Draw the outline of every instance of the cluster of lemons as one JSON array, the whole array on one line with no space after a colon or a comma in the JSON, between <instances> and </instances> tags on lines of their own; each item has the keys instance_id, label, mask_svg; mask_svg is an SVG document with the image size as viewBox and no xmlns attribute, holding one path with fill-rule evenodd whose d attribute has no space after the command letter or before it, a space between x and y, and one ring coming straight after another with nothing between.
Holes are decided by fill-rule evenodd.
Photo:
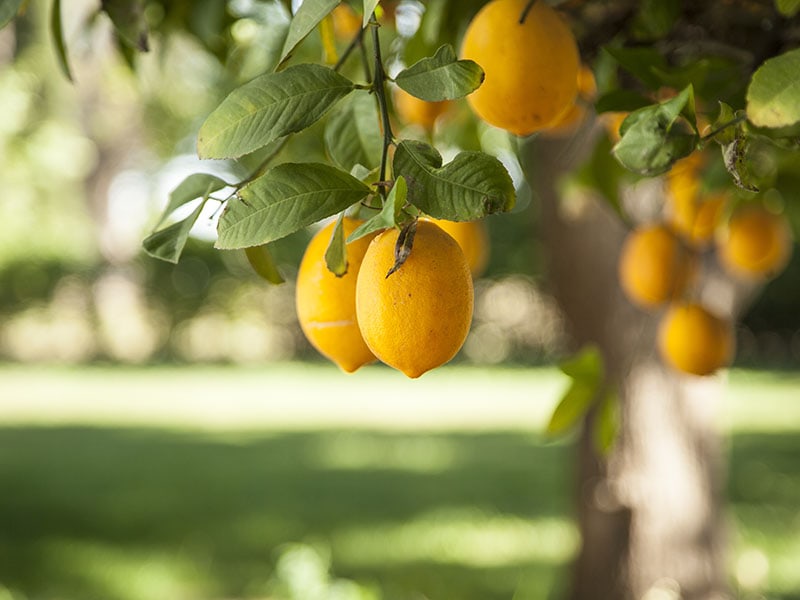
<instances>
[{"instance_id":1,"label":"cluster of lemons","mask_svg":"<svg viewBox=\"0 0 800 600\"><path fill-rule=\"evenodd\" d=\"M418 220L412 248L403 265L389 275L395 264L395 249L400 232L396 229L388 229L375 235L362 237L346 245L347 272L339 278L328 270L324 256L336 223L330 223L314 235L301 260L296 286L296 306L300 325L309 342L321 353L348 373L378 359L414 379L454 357L465 341L471 324L473 308L473 276L482 272L488 257L488 239L483 222L458 222ZM346 217L343 221L344 236L351 234L362 222Z\"/></svg>"},{"instance_id":2,"label":"cluster of lemons","mask_svg":"<svg viewBox=\"0 0 800 600\"><path fill-rule=\"evenodd\" d=\"M664 219L660 222L636 227L627 236L619 260L619 280L624 293L634 304L648 311L662 311L658 334L658 348L664 361L679 371L695 375L709 375L729 363L734 349L733 324L694 299L702 278L701 257L713 250L720 264L732 276L759 284L780 272L788 262L792 245L789 225L783 216L773 213L761 201L742 203L726 220L732 199L727 191L703 193L702 174L706 160L704 154L698 152L677 163L667 175Z\"/></svg>"}]
</instances>

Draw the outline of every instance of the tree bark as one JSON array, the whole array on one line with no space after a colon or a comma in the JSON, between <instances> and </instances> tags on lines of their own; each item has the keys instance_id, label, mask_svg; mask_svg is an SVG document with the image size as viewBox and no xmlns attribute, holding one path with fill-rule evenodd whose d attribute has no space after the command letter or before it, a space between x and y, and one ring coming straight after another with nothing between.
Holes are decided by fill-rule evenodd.
<instances>
[{"instance_id":1,"label":"tree bark","mask_svg":"<svg viewBox=\"0 0 800 600\"><path fill-rule=\"evenodd\" d=\"M623 296L617 280L617 259L627 228L606 203L587 192L559 193L561 175L578 165L592 147L595 131L590 127L571 138L558 140L535 139L522 145L522 159L540 209L540 223L551 284L576 347L590 342L600 346L608 377L619 384L621 423L617 442L608 457L598 456L592 436L591 411L579 439L577 479L577 510L582 546L576 561L571 596L573 600L625 600L651 598L719 599L727 597L724 554L725 537L720 508L725 469L724 451L715 423L715 411L722 392L723 377L699 378L680 376L662 365L655 351L657 317L634 308ZM632 204L648 204L659 191L656 181L633 191ZM737 295L728 288L726 299ZM732 312L732 300L725 309Z\"/></svg>"}]
</instances>

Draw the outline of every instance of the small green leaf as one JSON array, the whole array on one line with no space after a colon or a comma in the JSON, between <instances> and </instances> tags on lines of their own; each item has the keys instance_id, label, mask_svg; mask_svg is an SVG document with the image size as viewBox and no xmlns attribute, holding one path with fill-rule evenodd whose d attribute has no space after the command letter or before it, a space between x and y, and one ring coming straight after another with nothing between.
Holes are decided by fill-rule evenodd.
<instances>
[{"instance_id":1,"label":"small green leaf","mask_svg":"<svg viewBox=\"0 0 800 600\"><path fill-rule=\"evenodd\" d=\"M794 17L800 10L800 0L776 0L776 6L779 12L784 16L790 18Z\"/></svg>"},{"instance_id":2,"label":"small green leaf","mask_svg":"<svg viewBox=\"0 0 800 600\"><path fill-rule=\"evenodd\" d=\"M691 127L696 128L694 108L694 97L691 85L673 98L663 103L643 108L633 112L624 120L620 128L621 139L613 148L613 154L626 169L645 176L653 176L666 172L674 162L692 152L697 145L698 137L694 131L688 131L678 118L682 115L688 120Z\"/></svg>"},{"instance_id":3,"label":"small green leaf","mask_svg":"<svg viewBox=\"0 0 800 600\"><path fill-rule=\"evenodd\" d=\"M147 254L153 257L173 263L177 263L189 236L190 231L197 220L206 202L202 201L188 217L167 227L154 232L143 241L143 247Z\"/></svg>"},{"instance_id":4,"label":"small green leaf","mask_svg":"<svg viewBox=\"0 0 800 600\"><path fill-rule=\"evenodd\" d=\"M50 28L53 39L58 64L62 72L69 81L73 81L64 37L61 13L61 0L53 0L51 11Z\"/></svg>"},{"instance_id":5,"label":"small green leaf","mask_svg":"<svg viewBox=\"0 0 800 600\"><path fill-rule=\"evenodd\" d=\"M279 62L278 69L283 64L298 44L338 5L340 0L304 0L293 17L284 43Z\"/></svg>"},{"instance_id":6,"label":"small green leaf","mask_svg":"<svg viewBox=\"0 0 800 600\"><path fill-rule=\"evenodd\" d=\"M604 374L604 365L602 355L598 347L594 345L587 345L576 354L563 361L558 365L560 370L566 375L574 380L595 388L602 379Z\"/></svg>"},{"instance_id":7,"label":"small green leaf","mask_svg":"<svg viewBox=\"0 0 800 600\"><path fill-rule=\"evenodd\" d=\"M331 239L324 256L327 268L337 277L342 277L347 273L348 265L343 225L344 213L343 211L337 220L336 224L332 233Z\"/></svg>"},{"instance_id":8,"label":"small green leaf","mask_svg":"<svg viewBox=\"0 0 800 600\"><path fill-rule=\"evenodd\" d=\"M127 44L143 52L147 52L149 48L148 41L148 30L146 21L144 17L144 0L101 0L102 9L109 16L120 38Z\"/></svg>"},{"instance_id":9,"label":"small green leaf","mask_svg":"<svg viewBox=\"0 0 800 600\"><path fill-rule=\"evenodd\" d=\"M460 98L469 94L479 87L483 81L485 76L481 67L472 60L459 60L452 46L447 44L440 47L433 57L424 58L398 74L395 79L398 86L412 95L427 101L440 101Z\"/></svg>"},{"instance_id":10,"label":"small green leaf","mask_svg":"<svg viewBox=\"0 0 800 600\"><path fill-rule=\"evenodd\" d=\"M363 19L362 26L367 27L372 14L378 6L380 0L363 0Z\"/></svg>"},{"instance_id":11,"label":"small green leaf","mask_svg":"<svg viewBox=\"0 0 800 600\"><path fill-rule=\"evenodd\" d=\"M393 186L384 203L382 210L377 214L363 223L348 236L347 242L350 243L360 238L378 231L394 227L399 224L400 216L407 197L407 187L404 177L398 177Z\"/></svg>"},{"instance_id":12,"label":"small green leaf","mask_svg":"<svg viewBox=\"0 0 800 600\"><path fill-rule=\"evenodd\" d=\"M185 178L170 194L169 200L167 205L163 211L156 227L160 226L169 216L174 210L187 203L198 198L208 198L209 194L219 190L229 185L223 180L213 175L206 173L195 173Z\"/></svg>"},{"instance_id":13,"label":"small green leaf","mask_svg":"<svg viewBox=\"0 0 800 600\"><path fill-rule=\"evenodd\" d=\"M634 30L637 38L642 39L660 39L668 34L681 13L681 0L642 0L639 4L639 9L633 23Z\"/></svg>"},{"instance_id":14,"label":"small green leaf","mask_svg":"<svg viewBox=\"0 0 800 600\"><path fill-rule=\"evenodd\" d=\"M281 274L269 249L268 243L263 245L253 246L245 248L245 254L248 261L255 272L262 278L268 282L277 285L283 283L284 279Z\"/></svg>"},{"instance_id":15,"label":"small green leaf","mask_svg":"<svg viewBox=\"0 0 800 600\"><path fill-rule=\"evenodd\" d=\"M285 163L275 167L240 190L239 199L230 201L219 221L216 247L220 249L233 249L263 244L279 239L313 223L342 211L370 194L370 188L347 173L328 165L317 163Z\"/></svg>"},{"instance_id":16,"label":"small green leaf","mask_svg":"<svg viewBox=\"0 0 800 600\"><path fill-rule=\"evenodd\" d=\"M350 169L357 163L371 170L380 165L382 146L382 136L380 128L379 117L374 97L365 93L356 93L345 99L331 116L326 125L324 136L326 150L333 161L341 168Z\"/></svg>"},{"instance_id":17,"label":"small green leaf","mask_svg":"<svg viewBox=\"0 0 800 600\"><path fill-rule=\"evenodd\" d=\"M731 143L735 140L738 123L734 122L736 115L732 107L726 103L719 101L720 108L718 116L714 123L711 125L711 129L707 136L714 132L713 139L721 145L726 145Z\"/></svg>"},{"instance_id":18,"label":"small green leaf","mask_svg":"<svg viewBox=\"0 0 800 600\"><path fill-rule=\"evenodd\" d=\"M581 185L588 187L598 192L617 214L623 217L623 211L620 199L620 192L621 184L627 172L613 156L611 152L612 142L608 137L604 136L598 140L590 157L585 163L574 172L575 177L574 181Z\"/></svg>"},{"instance_id":19,"label":"small green leaf","mask_svg":"<svg viewBox=\"0 0 800 600\"><path fill-rule=\"evenodd\" d=\"M198 139L198 153L201 158L236 158L258 149L283 136L306 128L318 120L338 101L354 89L354 83L329 68L314 64L299 64L281 72L262 75L233 91L209 116L200 128Z\"/></svg>"},{"instance_id":20,"label":"small green leaf","mask_svg":"<svg viewBox=\"0 0 800 600\"><path fill-rule=\"evenodd\" d=\"M467 221L479 219L489 214L511 210L515 204L516 194L511 178L503 165L495 158L481 152L461 152L447 165L442 166L442 157L434 148L421 142L404 140L397 147L393 161L394 176L403 176L407 181L409 201L423 212L435 218L457 221Z\"/></svg>"},{"instance_id":21,"label":"small green leaf","mask_svg":"<svg viewBox=\"0 0 800 600\"><path fill-rule=\"evenodd\" d=\"M752 181L750 173L747 165L746 156L749 143L749 139L741 123L740 125L735 128L735 133L733 141L727 144L723 144L721 147L724 165L738 187L747 191L754 192L759 192L758 188Z\"/></svg>"},{"instance_id":22,"label":"small green leaf","mask_svg":"<svg viewBox=\"0 0 800 600\"><path fill-rule=\"evenodd\" d=\"M551 436L555 436L565 432L573 427L584 417L591 406L596 392L595 387L573 381L557 405L546 428L546 433Z\"/></svg>"},{"instance_id":23,"label":"small green leaf","mask_svg":"<svg viewBox=\"0 0 800 600\"><path fill-rule=\"evenodd\" d=\"M747 91L747 114L750 121L757 126L775 128L789 126L800 121L800 47L765 61L754 73Z\"/></svg>"},{"instance_id":24,"label":"small green leaf","mask_svg":"<svg viewBox=\"0 0 800 600\"><path fill-rule=\"evenodd\" d=\"M5 0L0 3L0 29L6 26L18 13L21 6L25 0ZM52 10L55 11L55 6Z\"/></svg>"},{"instance_id":25,"label":"small green leaf","mask_svg":"<svg viewBox=\"0 0 800 600\"><path fill-rule=\"evenodd\" d=\"M616 441L620 425L620 411L618 394L616 389L612 388L607 390L599 402L593 425L593 440L596 448L601 455L607 456Z\"/></svg>"}]
</instances>

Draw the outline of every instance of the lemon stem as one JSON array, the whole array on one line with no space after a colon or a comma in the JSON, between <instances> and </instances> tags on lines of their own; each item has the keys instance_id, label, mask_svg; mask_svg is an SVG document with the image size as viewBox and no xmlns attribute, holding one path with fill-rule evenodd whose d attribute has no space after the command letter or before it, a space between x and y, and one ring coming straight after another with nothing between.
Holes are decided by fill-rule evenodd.
<instances>
[{"instance_id":1,"label":"lemon stem","mask_svg":"<svg viewBox=\"0 0 800 600\"><path fill-rule=\"evenodd\" d=\"M529 13L536 1L537 0L529 0L522 12L520 16L519 23L521 26L525 21Z\"/></svg>"},{"instance_id":2,"label":"lemon stem","mask_svg":"<svg viewBox=\"0 0 800 600\"><path fill-rule=\"evenodd\" d=\"M392 142L393 138L389 117L386 96L385 83L387 79L383 64L381 53L378 30L379 26L374 11L370 18L369 24L372 29L372 36L375 64L375 70L373 88L376 94L381 115L383 132L383 145L379 176L379 181L385 181L388 158L388 149ZM386 198L386 190L383 186L379 188L382 197Z\"/></svg>"}]
</instances>

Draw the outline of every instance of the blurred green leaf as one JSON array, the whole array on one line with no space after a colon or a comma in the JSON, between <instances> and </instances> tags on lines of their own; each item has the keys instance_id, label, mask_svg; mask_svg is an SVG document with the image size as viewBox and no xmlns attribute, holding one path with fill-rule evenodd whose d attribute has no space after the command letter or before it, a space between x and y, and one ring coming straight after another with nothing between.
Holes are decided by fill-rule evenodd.
<instances>
[{"instance_id":1,"label":"blurred green leaf","mask_svg":"<svg viewBox=\"0 0 800 600\"><path fill-rule=\"evenodd\" d=\"M660 39L668 34L681 13L682 5L681 0L643 0L638 3L639 8L633 23L635 37L639 39Z\"/></svg>"},{"instance_id":2,"label":"blurred green leaf","mask_svg":"<svg viewBox=\"0 0 800 600\"><path fill-rule=\"evenodd\" d=\"M593 427L593 440L596 448L601 455L607 455L613 447L618 435L620 424L620 411L618 391L613 388L607 390L598 404L598 408L594 418Z\"/></svg>"},{"instance_id":3,"label":"blurred green leaf","mask_svg":"<svg viewBox=\"0 0 800 600\"><path fill-rule=\"evenodd\" d=\"M198 139L198 153L201 158L236 158L253 151L283 136L306 128L318 120L338 101L355 89L352 82L329 68L314 64L299 64L277 73L264 74L233 91L209 116L200 128Z\"/></svg>"},{"instance_id":4,"label":"blurred green leaf","mask_svg":"<svg viewBox=\"0 0 800 600\"><path fill-rule=\"evenodd\" d=\"M697 145L698 136L681 125L679 118L683 113L692 127L696 127L694 109L693 89L689 86L673 98L660 104L643 108L633 112L624 120L620 128L621 139L613 148L614 155L624 167L633 172L647 176L653 176L666 172L676 160L691 153Z\"/></svg>"},{"instance_id":5,"label":"blurred green leaf","mask_svg":"<svg viewBox=\"0 0 800 600\"><path fill-rule=\"evenodd\" d=\"M424 100L433 102L460 98L472 92L480 86L484 79L484 72L478 64L470 60L459 60L452 46L447 44L440 47L433 57L424 58L399 73L395 79L398 86L412 95Z\"/></svg>"},{"instance_id":6,"label":"blurred green leaf","mask_svg":"<svg viewBox=\"0 0 800 600\"><path fill-rule=\"evenodd\" d=\"M747 91L747 114L750 121L758 127L785 127L800 121L800 47L765 61L753 75Z\"/></svg>"},{"instance_id":7,"label":"blurred green leaf","mask_svg":"<svg viewBox=\"0 0 800 600\"><path fill-rule=\"evenodd\" d=\"M338 277L342 277L347 273L348 267L343 225L344 213L342 211L337 220L330 241L324 256L328 270Z\"/></svg>"},{"instance_id":8,"label":"blurred green leaf","mask_svg":"<svg viewBox=\"0 0 800 600\"><path fill-rule=\"evenodd\" d=\"M378 5L380 0L363 0L363 16L362 27L366 27L368 24L372 14L375 10Z\"/></svg>"},{"instance_id":9,"label":"blurred green leaf","mask_svg":"<svg viewBox=\"0 0 800 600\"><path fill-rule=\"evenodd\" d=\"M342 211L367 196L370 191L369 187L347 173L328 165L317 163L285 163L275 167L240 190L239 199L230 201L219 221L216 247L222 249L232 249L264 244L281 238L318 221Z\"/></svg>"},{"instance_id":10,"label":"blurred green leaf","mask_svg":"<svg viewBox=\"0 0 800 600\"><path fill-rule=\"evenodd\" d=\"M147 24L144 15L144 0L102 0L101 5L103 10L110 18L119 36L126 44L146 53L149 49Z\"/></svg>"},{"instance_id":11,"label":"blurred green leaf","mask_svg":"<svg viewBox=\"0 0 800 600\"><path fill-rule=\"evenodd\" d=\"M574 181L595 190L603 197L618 215L623 216L619 193L621 184L627 172L611 153L612 147L612 142L606 135L598 140L588 161L574 172Z\"/></svg>"},{"instance_id":12,"label":"blurred green leaf","mask_svg":"<svg viewBox=\"0 0 800 600\"><path fill-rule=\"evenodd\" d=\"M4 0L0 4L0 29L6 26L10 21L16 17L22 4L26 0ZM58 0L54 0L54 6L52 9L55 13L56 9L55 5L60 1Z\"/></svg>"},{"instance_id":13,"label":"blurred green leaf","mask_svg":"<svg viewBox=\"0 0 800 600\"><path fill-rule=\"evenodd\" d=\"M350 169L358 163L370 170L379 166L382 149L382 138L377 107L373 95L357 93L343 100L329 118L325 128L324 137L326 150L331 159L341 168Z\"/></svg>"},{"instance_id":14,"label":"blurred green leaf","mask_svg":"<svg viewBox=\"0 0 800 600\"><path fill-rule=\"evenodd\" d=\"M795 16L800 10L800 0L776 0L776 6L781 14L786 17L790 18Z\"/></svg>"},{"instance_id":15,"label":"blurred green leaf","mask_svg":"<svg viewBox=\"0 0 800 600\"><path fill-rule=\"evenodd\" d=\"M248 261L251 266L256 273L265 280L275 285L283 283L284 279L280 272L270 251L268 243L263 245L252 246L245 248L245 254Z\"/></svg>"},{"instance_id":16,"label":"blurred green leaf","mask_svg":"<svg viewBox=\"0 0 800 600\"><path fill-rule=\"evenodd\" d=\"M198 198L207 198L209 194L219 190L229 185L223 180L213 175L206 173L195 173L185 178L170 194L169 200L158 222L157 227L161 225L169 216L174 210L187 203Z\"/></svg>"},{"instance_id":17,"label":"blurred green leaf","mask_svg":"<svg viewBox=\"0 0 800 600\"><path fill-rule=\"evenodd\" d=\"M293 17L283 47L277 69L285 62L291 53L300 42L338 5L340 0L304 0Z\"/></svg>"},{"instance_id":18,"label":"blurred green leaf","mask_svg":"<svg viewBox=\"0 0 800 600\"><path fill-rule=\"evenodd\" d=\"M173 263L177 263L189 236L190 231L197 220L205 204L205 200L198 204L197 208L186 218L167 227L154 232L143 241L143 248L149 256Z\"/></svg>"},{"instance_id":19,"label":"blurred green leaf","mask_svg":"<svg viewBox=\"0 0 800 600\"><path fill-rule=\"evenodd\" d=\"M403 206L404 206L407 198L407 188L405 180L401 175L395 182L384 203L382 210L376 215L366 221L353 231L348 237L347 242L349 243L372 233L398 225Z\"/></svg>"},{"instance_id":20,"label":"blurred green leaf","mask_svg":"<svg viewBox=\"0 0 800 600\"><path fill-rule=\"evenodd\" d=\"M53 0L50 17L50 29L54 44L58 64L62 72L69 81L73 81L66 47L64 37L61 13L61 0Z\"/></svg>"},{"instance_id":21,"label":"blurred green leaf","mask_svg":"<svg viewBox=\"0 0 800 600\"><path fill-rule=\"evenodd\" d=\"M663 56L653 47L642 47L626 48L606 46L602 49L614 58L620 66L639 79L650 89L656 89L662 86L661 78L654 72L655 68L668 68Z\"/></svg>"},{"instance_id":22,"label":"blurred green leaf","mask_svg":"<svg viewBox=\"0 0 800 600\"><path fill-rule=\"evenodd\" d=\"M595 103L595 109L598 114L614 111L617 112L630 112L647 106L651 104L651 100L636 92L622 89L615 89L600 97Z\"/></svg>"},{"instance_id":23,"label":"blurred green leaf","mask_svg":"<svg viewBox=\"0 0 800 600\"><path fill-rule=\"evenodd\" d=\"M604 373L604 368L602 355L598 347L594 345L587 345L574 355L563 361L558 365L560 370L566 375L574 380L578 381L591 387L595 386L602 380Z\"/></svg>"},{"instance_id":24,"label":"blurred green leaf","mask_svg":"<svg viewBox=\"0 0 800 600\"><path fill-rule=\"evenodd\" d=\"M716 119L712 124L710 133L715 132L713 139L722 145L727 145L734 141L738 124L733 122L736 116L732 107L724 102L719 101L719 113Z\"/></svg>"},{"instance_id":25,"label":"blurred green leaf","mask_svg":"<svg viewBox=\"0 0 800 600\"><path fill-rule=\"evenodd\" d=\"M565 432L573 427L584 417L591 406L596 392L596 387L573 381L554 410L546 429L548 435L555 436Z\"/></svg>"},{"instance_id":26,"label":"blurred green leaf","mask_svg":"<svg viewBox=\"0 0 800 600\"><path fill-rule=\"evenodd\" d=\"M422 142L404 140L397 147L393 161L393 171L395 175L405 177L408 187L409 201L422 211L435 218L457 221L475 220L492 213L507 211L514 207L516 193L510 176L500 161L482 152L461 152L449 163L442 167L442 158L436 149Z\"/></svg>"}]
</instances>

